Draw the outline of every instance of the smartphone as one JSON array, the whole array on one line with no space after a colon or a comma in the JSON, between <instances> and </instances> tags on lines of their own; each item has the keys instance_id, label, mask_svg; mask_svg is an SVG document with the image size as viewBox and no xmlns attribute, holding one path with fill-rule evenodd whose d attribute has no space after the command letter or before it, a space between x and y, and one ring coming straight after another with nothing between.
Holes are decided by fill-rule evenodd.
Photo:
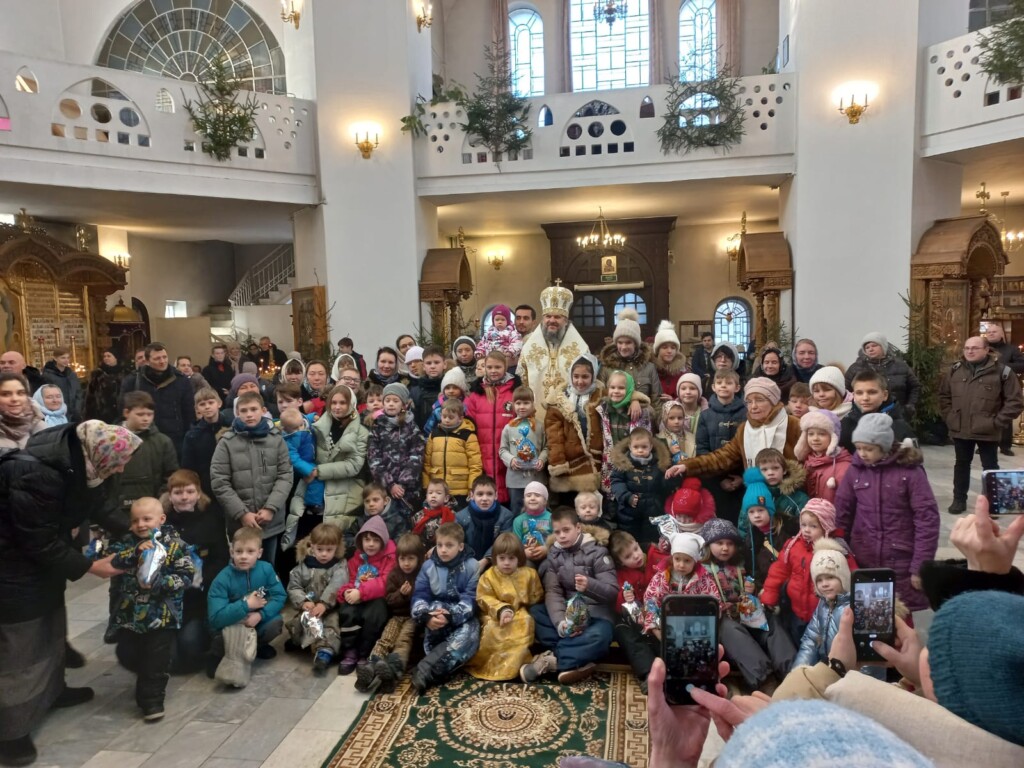
<instances>
[{"instance_id":1,"label":"smartphone","mask_svg":"<svg viewBox=\"0 0 1024 768\"><path fill-rule=\"evenodd\" d=\"M991 515L1015 515L1024 514L1024 470L1005 469L1007 470L985 470L982 474L982 485L983 491L989 502L989 510Z\"/></svg>"},{"instance_id":2,"label":"smartphone","mask_svg":"<svg viewBox=\"0 0 1024 768\"><path fill-rule=\"evenodd\" d=\"M894 585L895 575L893 569L859 569L852 574L852 607L854 619L854 638L857 660L862 661L885 661L871 647L871 642L877 640L893 646L895 638L895 594Z\"/></svg>"},{"instance_id":3,"label":"smartphone","mask_svg":"<svg viewBox=\"0 0 1024 768\"><path fill-rule=\"evenodd\" d=\"M713 693L718 682L718 637L719 603L716 598L705 596L669 595L664 598L662 609L662 627L661 656L666 666L665 696L669 704L680 705L694 703L686 688L690 684Z\"/></svg>"}]
</instances>

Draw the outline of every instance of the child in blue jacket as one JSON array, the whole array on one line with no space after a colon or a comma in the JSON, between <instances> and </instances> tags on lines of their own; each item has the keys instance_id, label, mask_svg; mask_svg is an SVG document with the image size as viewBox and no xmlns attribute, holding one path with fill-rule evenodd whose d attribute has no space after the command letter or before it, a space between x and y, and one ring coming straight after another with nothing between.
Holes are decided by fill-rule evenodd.
<instances>
[{"instance_id":1,"label":"child in blue jacket","mask_svg":"<svg viewBox=\"0 0 1024 768\"><path fill-rule=\"evenodd\" d=\"M797 654L792 664L793 668L802 665L813 666L819 662L826 661L833 641L837 634L841 617L850 606L851 574L844 547L833 539L824 538L814 542L814 553L811 560L810 570L816 591L820 598L819 603L802 637Z\"/></svg>"},{"instance_id":2,"label":"child in blue jacket","mask_svg":"<svg viewBox=\"0 0 1024 768\"><path fill-rule=\"evenodd\" d=\"M302 499L307 513L301 518L288 517L285 532L282 539L282 549L288 550L298 541L305 537L322 519L322 514L324 495L324 482L318 478L318 472L315 460L315 441L309 427L309 419L297 408L291 407L281 411L279 420L283 438L287 446L296 484L301 479L308 480Z\"/></svg>"}]
</instances>

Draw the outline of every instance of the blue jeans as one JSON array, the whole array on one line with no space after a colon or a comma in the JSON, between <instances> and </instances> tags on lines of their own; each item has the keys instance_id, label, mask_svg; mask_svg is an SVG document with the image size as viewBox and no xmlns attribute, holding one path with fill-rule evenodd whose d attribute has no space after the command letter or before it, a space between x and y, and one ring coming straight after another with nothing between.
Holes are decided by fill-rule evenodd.
<instances>
[{"instance_id":1,"label":"blue jeans","mask_svg":"<svg viewBox=\"0 0 1024 768\"><path fill-rule=\"evenodd\" d=\"M597 662L607 654L613 635L612 623L604 619L592 618L582 634L575 637L559 637L557 630L551 620L544 602L531 606L530 613L535 621L535 640L547 650L553 651L557 659L557 671L564 671L579 668L591 662Z\"/></svg>"},{"instance_id":2,"label":"blue jeans","mask_svg":"<svg viewBox=\"0 0 1024 768\"><path fill-rule=\"evenodd\" d=\"M523 511L524 503L524 498L525 488L515 488L509 487L508 489L510 497L509 508L515 517Z\"/></svg>"}]
</instances>

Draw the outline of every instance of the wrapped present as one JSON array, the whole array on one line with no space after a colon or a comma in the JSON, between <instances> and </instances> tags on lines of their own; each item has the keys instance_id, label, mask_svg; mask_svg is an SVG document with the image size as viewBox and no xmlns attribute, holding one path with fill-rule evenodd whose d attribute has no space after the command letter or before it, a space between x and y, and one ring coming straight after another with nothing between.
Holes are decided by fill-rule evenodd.
<instances>
[{"instance_id":1,"label":"wrapped present","mask_svg":"<svg viewBox=\"0 0 1024 768\"><path fill-rule=\"evenodd\" d=\"M622 610L623 616L628 620L638 625L643 625L644 621L643 610L636 600L635 591L630 583L627 581L622 584L622 591L624 596L627 591L633 592L633 600L626 601L623 596Z\"/></svg>"},{"instance_id":2,"label":"wrapped present","mask_svg":"<svg viewBox=\"0 0 1024 768\"><path fill-rule=\"evenodd\" d=\"M105 556L108 548L106 538L99 537L92 540L86 548L84 553L87 558L92 561L98 560Z\"/></svg>"},{"instance_id":3,"label":"wrapped present","mask_svg":"<svg viewBox=\"0 0 1024 768\"><path fill-rule=\"evenodd\" d=\"M150 536L153 546L143 552L137 572L137 579L140 586L147 589L151 588L157 583L161 569L166 561L167 551L163 544L159 541L160 531L155 529Z\"/></svg>"},{"instance_id":4,"label":"wrapped present","mask_svg":"<svg viewBox=\"0 0 1024 768\"><path fill-rule=\"evenodd\" d=\"M764 608L760 600L755 595L745 595L739 602L737 606L739 613L739 619L741 624L746 627L765 631L769 628Z\"/></svg>"},{"instance_id":5,"label":"wrapped present","mask_svg":"<svg viewBox=\"0 0 1024 768\"><path fill-rule=\"evenodd\" d=\"M322 640L324 636L324 628L322 619L311 615L309 611L303 611L300 620L301 625L303 629L303 633L300 645L303 649L307 647L317 640Z\"/></svg>"},{"instance_id":6,"label":"wrapped present","mask_svg":"<svg viewBox=\"0 0 1024 768\"><path fill-rule=\"evenodd\" d=\"M582 593L576 592L567 602L565 616L565 625L566 635L570 636L586 629L590 618L589 607Z\"/></svg>"},{"instance_id":7,"label":"wrapped present","mask_svg":"<svg viewBox=\"0 0 1024 768\"><path fill-rule=\"evenodd\" d=\"M539 546L543 544L543 534L539 531L537 526L538 522L535 518L531 517L526 520L528 531L524 541L524 547Z\"/></svg>"}]
</instances>

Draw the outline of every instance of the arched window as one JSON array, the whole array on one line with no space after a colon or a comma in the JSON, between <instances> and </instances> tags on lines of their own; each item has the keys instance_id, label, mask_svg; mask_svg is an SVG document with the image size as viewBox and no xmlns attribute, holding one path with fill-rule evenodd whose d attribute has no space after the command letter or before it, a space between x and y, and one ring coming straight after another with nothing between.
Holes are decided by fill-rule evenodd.
<instances>
[{"instance_id":1,"label":"arched window","mask_svg":"<svg viewBox=\"0 0 1024 768\"><path fill-rule=\"evenodd\" d=\"M535 10L528 8L520 8L509 12L509 32L510 64L513 81L513 91L521 97L539 96L544 94L544 69L543 24L541 16Z\"/></svg>"},{"instance_id":2,"label":"arched window","mask_svg":"<svg viewBox=\"0 0 1024 768\"><path fill-rule=\"evenodd\" d=\"M591 295L582 295L573 303L571 314L572 323L576 326L586 328L602 328L605 324L605 309L601 302L595 297Z\"/></svg>"},{"instance_id":3,"label":"arched window","mask_svg":"<svg viewBox=\"0 0 1024 768\"><path fill-rule=\"evenodd\" d=\"M243 87L257 92L287 94L284 54L272 31L248 5L240 0L173 0L141 0L131 6L115 24L104 43L97 61L100 66L195 82L206 72L211 62L221 55L227 59L229 72L243 83Z\"/></svg>"},{"instance_id":4,"label":"arched window","mask_svg":"<svg viewBox=\"0 0 1024 768\"><path fill-rule=\"evenodd\" d=\"M716 0L683 0L679 12L679 76L681 81L703 81L712 79L716 75L717 60L716 7Z\"/></svg>"},{"instance_id":5,"label":"arched window","mask_svg":"<svg viewBox=\"0 0 1024 768\"><path fill-rule=\"evenodd\" d=\"M570 42L573 91L579 91L644 86L649 84L650 58L649 0L634 0L628 4L628 14L618 16L610 25L603 17L595 19L594 0L570 0Z\"/></svg>"},{"instance_id":6,"label":"arched window","mask_svg":"<svg viewBox=\"0 0 1024 768\"><path fill-rule=\"evenodd\" d=\"M746 350L750 340L752 312L749 303L740 297L730 297L721 301L716 308L714 318L715 342L729 342L738 348L741 358L745 356Z\"/></svg>"},{"instance_id":7,"label":"arched window","mask_svg":"<svg viewBox=\"0 0 1024 768\"><path fill-rule=\"evenodd\" d=\"M647 318L646 303L642 297L635 293L629 293L622 294L616 301L614 307L614 314L617 319L620 311L628 307L636 310L638 317L638 322L641 326L647 323Z\"/></svg>"}]
</instances>

